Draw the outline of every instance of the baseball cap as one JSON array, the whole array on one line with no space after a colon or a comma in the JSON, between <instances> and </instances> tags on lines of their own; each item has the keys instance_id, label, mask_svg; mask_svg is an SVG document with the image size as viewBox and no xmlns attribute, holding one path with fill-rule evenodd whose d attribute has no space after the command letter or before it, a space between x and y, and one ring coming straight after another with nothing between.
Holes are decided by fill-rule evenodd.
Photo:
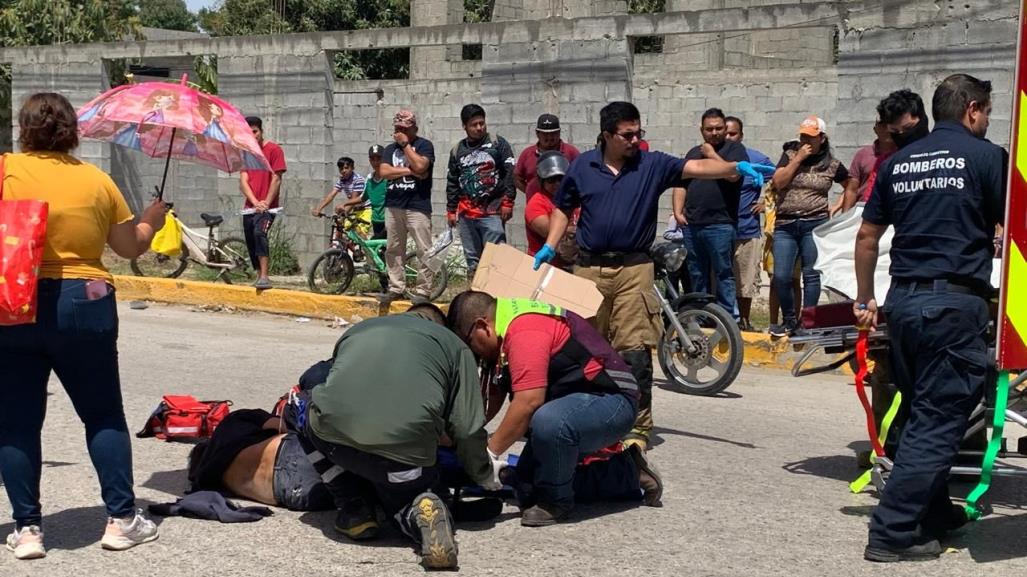
<instances>
[{"instance_id":1,"label":"baseball cap","mask_svg":"<svg viewBox=\"0 0 1027 577\"><path fill-rule=\"evenodd\" d=\"M814 136L818 136L826 131L826 123L819 117L812 115L808 117L801 123L799 131L800 135Z\"/></svg>"},{"instance_id":2,"label":"baseball cap","mask_svg":"<svg viewBox=\"0 0 1027 577\"><path fill-rule=\"evenodd\" d=\"M546 113L539 116L537 121L536 130L540 132L555 132L560 130L559 118L555 115Z\"/></svg>"},{"instance_id":3,"label":"baseball cap","mask_svg":"<svg viewBox=\"0 0 1027 577\"><path fill-rule=\"evenodd\" d=\"M383 152L383 147L377 144L373 144L368 151L368 156L371 157L378 156L382 156Z\"/></svg>"},{"instance_id":4,"label":"baseball cap","mask_svg":"<svg viewBox=\"0 0 1027 577\"><path fill-rule=\"evenodd\" d=\"M417 123L416 115L411 110L402 109L394 115L393 125L401 127L408 128L415 126Z\"/></svg>"}]
</instances>

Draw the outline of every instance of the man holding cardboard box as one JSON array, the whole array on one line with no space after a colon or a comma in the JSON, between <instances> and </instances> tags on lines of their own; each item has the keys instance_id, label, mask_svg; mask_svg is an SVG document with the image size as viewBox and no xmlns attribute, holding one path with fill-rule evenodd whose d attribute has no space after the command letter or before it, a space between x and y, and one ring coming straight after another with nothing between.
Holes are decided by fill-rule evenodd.
<instances>
[{"instance_id":1,"label":"man holding cardboard box","mask_svg":"<svg viewBox=\"0 0 1027 577\"><path fill-rule=\"evenodd\" d=\"M626 440L647 448L652 426L652 348L656 346L662 329L659 303L653 289L654 267L648 252L655 239L659 197L669 188L683 186L684 179L716 179L749 176L762 183L763 175L773 173L774 167L710 159L685 160L659 152L641 151L640 144L645 135L637 108L629 102L611 102L600 111L600 147L582 154L571 166L554 199L557 210L552 213L547 243L536 253L535 268L555 257L555 247L564 233L573 210L581 208L576 238L581 249L574 274L594 281L605 298L595 320L596 326L630 366L640 389L639 413L634 427Z\"/></svg>"}]
</instances>

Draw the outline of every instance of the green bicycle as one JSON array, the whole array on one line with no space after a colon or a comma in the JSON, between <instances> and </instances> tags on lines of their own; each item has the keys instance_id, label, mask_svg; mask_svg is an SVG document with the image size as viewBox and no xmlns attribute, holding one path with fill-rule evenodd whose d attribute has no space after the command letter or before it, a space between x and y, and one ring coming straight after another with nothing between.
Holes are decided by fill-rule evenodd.
<instances>
[{"instance_id":1,"label":"green bicycle","mask_svg":"<svg viewBox=\"0 0 1027 577\"><path fill-rule=\"evenodd\" d=\"M334 214L330 216L322 214L321 218L331 218L333 223L329 248L313 261L308 273L308 287L313 292L323 294L343 294L349 289L358 274L366 275L377 281L383 291L388 291L389 282L384 255L387 241L383 239L365 239L357 231L358 225L370 226L369 222L352 215L341 216ZM430 300L438 299L447 288L449 273L445 263L435 272L429 296ZM406 256L404 263L407 287L416 286L419 264L417 254L411 250ZM407 295L412 296L408 287Z\"/></svg>"}]
</instances>

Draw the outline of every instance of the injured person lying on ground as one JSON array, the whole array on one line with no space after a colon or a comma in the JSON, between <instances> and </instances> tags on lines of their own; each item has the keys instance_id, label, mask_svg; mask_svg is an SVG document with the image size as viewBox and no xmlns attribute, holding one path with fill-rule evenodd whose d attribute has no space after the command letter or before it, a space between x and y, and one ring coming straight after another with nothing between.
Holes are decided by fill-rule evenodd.
<instances>
[{"instance_id":1,"label":"injured person lying on ground","mask_svg":"<svg viewBox=\"0 0 1027 577\"><path fill-rule=\"evenodd\" d=\"M307 454L315 451L304 436L305 413L310 389L326 380L332 364L330 360L316 363L305 372L297 385L279 399L270 413L260 409L238 409L229 414L209 439L199 442L190 453L188 465L189 491L213 491L295 511L320 511L336 508L332 497ZM474 490L473 483L464 475L454 452L447 448L440 448L438 456L441 467L441 483L434 491L447 499L456 521L481 522L497 517L502 509L501 493L490 495Z\"/></svg>"}]
</instances>

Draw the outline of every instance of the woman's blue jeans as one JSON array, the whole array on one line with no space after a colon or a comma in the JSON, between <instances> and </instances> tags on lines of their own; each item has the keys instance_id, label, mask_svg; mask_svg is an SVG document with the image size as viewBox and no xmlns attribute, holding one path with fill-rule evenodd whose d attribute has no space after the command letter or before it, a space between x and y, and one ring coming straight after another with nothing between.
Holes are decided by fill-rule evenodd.
<instances>
[{"instance_id":1,"label":"woman's blue jeans","mask_svg":"<svg viewBox=\"0 0 1027 577\"><path fill-rule=\"evenodd\" d=\"M0 327L0 470L17 527L41 524L40 486L41 468L41 433L47 405L47 384L52 370L60 380L85 428L88 451L100 482L102 497L110 517L125 517L133 514L135 509L130 438L123 411L117 354L118 319L113 288L105 297L88 301L85 292L86 281L41 279L39 283L37 323Z\"/></svg>"},{"instance_id":2,"label":"woman's blue jeans","mask_svg":"<svg viewBox=\"0 0 1027 577\"><path fill-rule=\"evenodd\" d=\"M814 269L818 254L812 231L827 220L827 218L814 220L798 220L778 226L774 230L773 245L774 271L772 280L779 300L784 322L797 320L797 313L793 293L793 273L797 259L801 259L801 264L803 291L803 307L815 306L819 300L821 290L820 273Z\"/></svg>"}]
</instances>

